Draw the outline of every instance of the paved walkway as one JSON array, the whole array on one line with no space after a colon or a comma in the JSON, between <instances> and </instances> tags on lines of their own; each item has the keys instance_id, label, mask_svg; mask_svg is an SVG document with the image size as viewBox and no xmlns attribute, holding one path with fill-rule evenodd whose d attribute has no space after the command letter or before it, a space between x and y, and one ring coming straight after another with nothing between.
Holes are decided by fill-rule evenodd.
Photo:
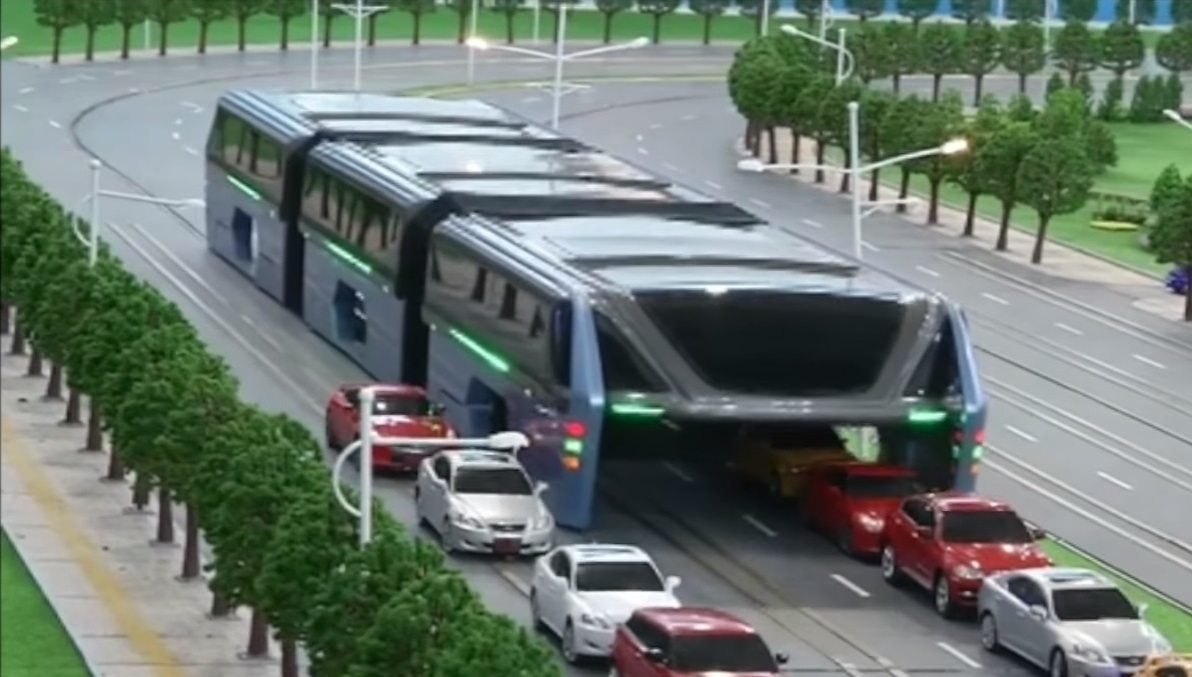
<instances>
[{"instance_id":1,"label":"paved walkway","mask_svg":"<svg viewBox=\"0 0 1192 677\"><path fill-rule=\"evenodd\" d=\"M247 611L234 620L210 620L205 616L211 597L203 583L181 583L174 579L181 567L181 546L150 546L156 527L156 514L126 512L130 495L128 484L99 482L106 469L107 455L80 453L85 430L60 426L63 404L41 402L46 379L24 377L28 358L7 355L9 339L4 337L1 379L2 402L0 470L0 522L81 652L95 677L254 677L277 674L278 666L272 661L242 661L236 657L248 641ZM185 531L176 529L180 543Z\"/></svg>"},{"instance_id":2,"label":"paved walkway","mask_svg":"<svg viewBox=\"0 0 1192 677\"><path fill-rule=\"evenodd\" d=\"M1007 252L994 252L997 256L1027 266L1044 274L1065 279L1111 286L1134 299L1133 304L1138 309L1173 320L1182 320L1184 303L1183 297L1168 292L1156 278L1138 273L1053 241L1048 242L1044 250L1044 263L1037 267L1029 261L1035 234L1010 228ZM929 226L936 232L961 238L965 217L963 211L940 204L938 226ZM973 236L964 240L992 252L999 226L994 220L978 217ZM840 185L840 172L828 172L825 184L813 184L814 172L805 171L789 178L828 191L836 192ZM927 201L924 195L918 203L911 206L906 218L914 225L923 227L927 213ZM790 162L792 138L787 129L779 129L778 156L782 162ZM800 163L815 164L814 143L806 140L802 143ZM879 201L897 200L897 190L882 182L879 188ZM865 180L863 194L867 199L871 181ZM880 208L889 213L894 213L894 206ZM888 170L881 175L889 180L891 174ZM1015 212L1030 212L1025 207ZM842 208L841 219L847 218Z\"/></svg>"}]
</instances>

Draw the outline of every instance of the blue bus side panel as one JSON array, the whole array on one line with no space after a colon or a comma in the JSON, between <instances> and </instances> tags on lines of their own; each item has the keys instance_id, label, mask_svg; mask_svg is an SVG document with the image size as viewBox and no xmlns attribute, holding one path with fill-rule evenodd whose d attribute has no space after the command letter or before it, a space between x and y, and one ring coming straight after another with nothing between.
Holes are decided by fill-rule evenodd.
<instances>
[{"instance_id":1,"label":"blue bus side panel","mask_svg":"<svg viewBox=\"0 0 1192 677\"><path fill-rule=\"evenodd\" d=\"M952 336L958 358L965 419L964 428L965 442L962 446L960 457L956 461L955 489L959 491L975 491L976 487L980 458L976 456L977 448L975 437L977 432L985 429L988 403L981 384L969 329L958 304L949 301L950 320L953 326Z\"/></svg>"},{"instance_id":2,"label":"blue bus side panel","mask_svg":"<svg viewBox=\"0 0 1192 677\"><path fill-rule=\"evenodd\" d=\"M260 288L279 302L284 302L284 252L286 225L277 218L277 208L264 199L256 200L245 194L231 184L223 170L209 163L207 173L207 236L209 249L214 252L250 279Z\"/></svg>"},{"instance_id":3,"label":"blue bus side panel","mask_svg":"<svg viewBox=\"0 0 1192 677\"><path fill-rule=\"evenodd\" d=\"M402 337L400 331L404 304L394 295L323 249L318 241L311 238L304 249L304 270L303 319L312 330L346 354L373 377L381 381L397 383L401 382ZM363 296L363 313L368 319L364 341L357 341L345 328L343 295L350 290Z\"/></svg>"},{"instance_id":4,"label":"blue bus side panel","mask_svg":"<svg viewBox=\"0 0 1192 677\"><path fill-rule=\"evenodd\" d=\"M568 419L583 423L586 429L583 452L579 456L581 465L578 470L568 471L557 483L557 490L551 497L551 508L560 524L577 529L586 529L592 526L599 466L599 454L602 447L602 428L604 420L605 402L601 359L596 338L595 324L589 301L579 293L572 298L571 386Z\"/></svg>"}]
</instances>

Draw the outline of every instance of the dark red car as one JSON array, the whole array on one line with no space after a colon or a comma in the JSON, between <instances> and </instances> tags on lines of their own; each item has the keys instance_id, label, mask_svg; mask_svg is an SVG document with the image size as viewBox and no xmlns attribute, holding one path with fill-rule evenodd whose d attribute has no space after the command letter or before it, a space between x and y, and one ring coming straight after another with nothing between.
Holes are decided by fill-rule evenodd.
<instances>
[{"instance_id":1,"label":"dark red car","mask_svg":"<svg viewBox=\"0 0 1192 677\"><path fill-rule=\"evenodd\" d=\"M1037 544L1042 534L1024 522L1007 503L970 494L941 493L915 496L905 499L899 509L887 517L883 538L881 565L883 579L895 586L907 579L931 591L937 611L944 617L952 617L961 609L973 607L984 578L991 574L1014 570L1052 566L1052 562Z\"/></svg>"},{"instance_id":2,"label":"dark red car","mask_svg":"<svg viewBox=\"0 0 1192 677\"><path fill-rule=\"evenodd\" d=\"M887 516L898 509L904 498L922 491L912 470L904 467L857 462L823 464L810 467L806 472L806 484L800 508L803 521L807 526L830 537L844 553L855 556L875 556L880 552L881 538Z\"/></svg>"},{"instance_id":3,"label":"dark red car","mask_svg":"<svg viewBox=\"0 0 1192 677\"><path fill-rule=\"evenodd\" d=\"M676 608L645 608L635 611L625 623L617 627L613 640L611 677L694 677L706 675L721 677L776 677L787 658L784 654L773 654L763 639L751 626L728 612L709 608L680 607Z\"/></svg>"},{"instance_id":4,"label":"dark red car","mask_svg":"<svg viewBox=\"0 0 1192 677\"><path fill-rule=\"evenodd\" d=\"M371 386L375 393L373 412L373 431L379 435L389 437L434 438L449 438L457 436L455 432L442 416L442 408L430 401L421 387L407 385L368 384L351 384L342 386L333 393L327 405L325 417L327 447L334 450L341 450L359 437L360 412L359 407L359 394L362 387ZM375 468L403 472L415 472L421 461L436 450L423 451L411 448L395 448L384 446L373 446L373 463Z\"/></svg>"}]
</instances>

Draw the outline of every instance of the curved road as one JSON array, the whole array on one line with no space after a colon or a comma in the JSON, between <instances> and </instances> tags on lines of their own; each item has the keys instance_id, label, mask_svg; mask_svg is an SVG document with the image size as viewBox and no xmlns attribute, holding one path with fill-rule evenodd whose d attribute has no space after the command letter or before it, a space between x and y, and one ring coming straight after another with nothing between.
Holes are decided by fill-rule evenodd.
<instances>
[{"instance_id":1,"label":"curved road","mask_svg":"<svg viewBox=\"0 0 1192 677\"><path fill-rule=\"evenodd\" d=\"M873 263L912 278L920 265L937 274L921 281L965 302L977 329L987 381L998 402L990 434L997 452L983 481L985 490L1012 500L1060 535L1192 601L1191 555L1177 544L1192 539L1166 506L1186 503L1192 488L1188 459L1192 404L1158 405L1154 380L1131 380L1140 368L1120 359L1136 352L1158 363L1172 393L1186 392L1192 364L1187 332L1135 311L1119 296L1065 285L1064 295L1046 291L1032 273L891 218L876 217L867 224ZM635 541L651 550L667 572L683 576L685 601L735 608L760 626L776 647L792 651L794 669L810 672L976 672L1023 673L1017 662L980 654L973 629L935 619L926 602L883 587L872 567L843 560L821 543L789 527L791 520L768 505L754 505L705 482L697 468L608 468L618 486L652 488L602 499L600 527L586 538ZM200 197L203 181L201 153L214 99L232 84L286 88L306 86L306 56L223 55L47 69L10 61L2 64L3 139L68 207L81 199L88 186L84 146L136 183L106 174L106 188L172 197ZM321 399L335 383L362 378L360 371L206 251L200 227L151 206L105 201L112 247L129 266L179 302L209 343L239 373L245 397L321 429ZM668 82L604 85L567 99L568 131L696 187L773 214L803 214L783 224L835 248L844 245L844 205L837 198L773 177L742 177L733 172L732 140L740 123L728 107L722 83L681 82L671 77ZM369 56L368 86L383 90L462 79L463 63L454 48L380 49ZM725 49L673 48L576 65L573 72L606 75L720 75L729 56ZM525 622L528 565L467 560L458 563L490 605ZM512 59L482 62L479 79L542 78L544 66ZM484 95L537 118L546 114L543 97L522 89ZM413 525L412 505L403 482L384 482L379 496L400 520ZM349 55L333 51L324 58L326 85L347 86ZM1028 335L998 319L1008 312L1038 319ZM1078 337L1047 333L1057 320L1081 332ZM1132 486L1129 491L1098 479L1096 469ZM1141 420L1186 437L1183 443L1156 431ZM984 294L994 295L1014 310L981 302ZM1108 398L1135 418L1097 402ZM1154 534L1122 520L1148 524ZM643 504L641 495L665 500Z\"/></svg>"}]
</instances>

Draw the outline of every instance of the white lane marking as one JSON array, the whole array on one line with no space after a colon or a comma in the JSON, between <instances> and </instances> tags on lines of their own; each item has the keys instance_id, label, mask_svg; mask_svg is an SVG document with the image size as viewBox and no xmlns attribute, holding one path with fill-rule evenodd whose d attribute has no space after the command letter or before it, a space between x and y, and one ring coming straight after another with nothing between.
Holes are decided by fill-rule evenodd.
<instances>
[{"instance_id":1,"label":"white lane marking","mask_svg":"<svg viewBox=\"0 0 1192 677\"><path fill-rule=\"evenodd\" d=\"M637 134L635 137L635 141L640 142L638 143L643 142L644 138L644 134Z\"/></svg>"},{"instance_id":2,"label":"white lane marking","mask_svg":"<svg viewBox=\"0 0 1192 677\"><path fill-rule=\"evenodd\" d=\"M49 125L57 129L61 129L61 124L56 121L50 119L49 124Z\"/></svg>"},{"instance_id":3,"label":"white lane marking","mask_svg":"<svg viewBox=\"0 0 1192 677\"><path fill-rule=\"evenodd\" d=\"M755 198L750 198L751 202L756 205L763 208L770 208L770 204L762 200Z\"/></svg>"},{"instance_id":4,"label":"white lane marking","mask_svg":"<svg viewBox=\"0 0 1192 677\"><path fill-rule=\"evenodd\" d=\"M865 241L861 241L861 247L870 251L876 252L881 251L877 247Z\"/></svg>"},{"instance_id":5,"label":"white lane marking","mask_svg":"<svg viewBox=\"0 0 1192 677\"><path fill-rule=\"evenodd\" d=\"M661 129L664 125L661 123L652 123L649 128L650 130L654 130Z\"/></svg>"},{"instance_id":6,"label":"white lane marking","mask_svg":"<svg viewBox=\"0 0 1192 677\"><path fill-rule=\"evenodd\" d=\"M1154 367L1158 369L1165 370L1166 366L1161 363L1141 355L1135 354L1131 356L1136 360L1148 365Z\"/></svg>"},{"instance_id":7,"label":"white lane marking","mask_svg":"<svg viewBox=\"0 0 1192 677\"><path fill-rule=\"evenodd\" d=\"M1132 491L1133 487L1129 484L1109 474L1102 471L1097 471L1096 473L1098 477L1127 491Z\"/></svg>"},{"instance_id":8,"label":"white lane marking","mask_svg":"<svg viewBox=\"0 0 1192 677\"><path fill-rule=\"evenodd\" d=\"M30 110L26 107L18 104L14 104L13 107L16 110L20 112L27 112Z\"/></svg>"},{"instance_id":9,"label":"white lane marking","mask_svg":"<svg viewBox=\"0 0 1192 677\"><path fill-rule=\"evenodd\" d=\"M63 85L72 84L77 81L75 77L69 77L65 78L59 79L58 83Z\"/></svg>"},{"instance_id":10,"label":"white lane marking","mask_svg":"<svg viewBox=\"0 0 1192 677\"><path fill-rule=\"evenodd\" d=\"M685 122L695 120L697 116L693 114L687 114L680 117L680 121Z\"/></svg>"},{"instance_id":11,"label":"white lane marking","mask_svg":"<svg viewBox=\"0 0 1192 677\"><path fill-rule=\"evenodd\" d=\"M128 92L133 94L137 94L141 92L141 89L138 87L128 87Z\"/></svg>"},{"instance_id":12,"label":"white lane marking","mask_svg":"<svg viewBox=\"0 0 1192 677\"><path fill-rule=\"evenodd\" d=\"M77 79L84 81L95 81L94 77L87 74L77 74Z\"/></svg>"},{"instance_id":13,"label":"white lane marking","mask_svg":"<svg viewBox=\"0 0 1192 677\"><path fill-rule=\"evenodd\" d=\"M187 101L182 101L180 105L189 109L193 113L199 113L203 111L203 107L195 103Z\"/></svg>"},{"instance_id":14,"label":"white lane marking","mask_svg":"<svg viewBox=\"0 0 1192 677\"><path fill-rule=\"evenodd\" d=\"M19 95L23 95L31 93L36 89L30 85L19 90Z\"/></svg>"},{"instance_id":15,"label":"white lane marking","mask_svg":"<svg viewBox=\"0 0 1192 677\"><path fill-rule=\"evenodd\" d=\"M674 172L679 172L680 168L671 163L665 162L661 164L663 164L664 169Z\"/></svg>"},{"instance_id":16,"label":"white lane marking","mask_svg":"<svg viewBox=\"0 0 1192 677\"><path fill-rule=\"evenodd\" d=\"M805 218L801 220L805 224L811 227L818 228L823 228L822 224L816 221L809 219Z\"/></svg>"},{"instance_id":17,"label":"white lane marking","mask_svg":"<svg viewBox=\"0 0 1192 677\"><path fill-rule=\"evenodd\" d=\"M537 103L540 99L540 97L532 96L530 97L526 97L522 99L522 103L529 104Z\"/></svg>"},{"instance_id":18,"label":"white lane marking","mask_svg":"<svg viewBox=\"0 0 1192 677\"><path fill-rule=\"evenodd\" d=\"M1004 428L1009 432L1021 438L1030 442L1038 442L1037 438L1011 425L1005 425Z\"/></svg>"},{"instance_id":19,"label":"white lane marking","mask_svg":"<svg viewBox=\"0 0 1192 677\"><path fill-rule=\"evenodd\" d=\"M531 593L531 588L521 576L504 566L496 566L497 573L518 591L522 595L528 598Z\"/></svg>"},{"instance_id":20,"label":"white lane marking","mask_svg":"<svg viewBox=\"0 0 1192 677\"><path fill-rule=\"evenodd\" d=\"M1055 325L1059 329L1077 336L1082 336L1083 332L1077 329L1066 324L1060 322L1056 322Z\"/></svg>"},{"instance_id":21,"label":"white lane marking","mask_svg":"<svg viewBox=\"0 0 1192 677\"><path fill-rule=\"evenodd\" d=\"M830 577L842 586L851 591L860 597L865 598L869 598L871 594L841 574L831 574Z\"/></svg>"},{"instance_id":22,"label":"white lane marking","mask_svg":"<svg viewBox=\"0 0 1192 677\"><path fill-rule=\"evenodd\" d=\"M243 322L251 328L275 349L281 351L282 349L281 345L277 341L260 329L250 317L242 314L240 317Z\"/></svg>"},{"instance_id":23,"label":"white lane marking","mask_svg":"<svg viewBox=\"0 0 1192 677\"><path fill-rule=\"evenodd\" d=\"M176 126L180 126L184 123L182 118L176 118L174 122L175 127Z\"/></svg>"},{"instance_id":24,"label":"white lane marking","mask_svg":"<svg viewBox=\"0 0 1192 677\"><path fill-rule=\"evenodd\" d=\"M982 293L981 296L989 300L1002 305L1009 305L1008 301L992 294L986 293Z\"/></svg>"},{"instance_id":25,"label":"white lane marking","mask_svg":"<svg viewBox=\"0 0 1192 677\"><path fill-rule=\"evenodd\" d=\"M916 266L915 269L924 274L934 278L938 278L941 274L936 271L932 270L923 266Z\"/></svg>"},{"instance_id":26,"label":"white lane marking","mask_svg":"<svg viewBox=\"0 0 1192 677\"><path fill-rule=\"evenodd\" d=\"M189 154L193 156L197 156L198 155L198 151L197 150L193 148L188 146L184 146L184 151Z\"/></svg>"},{"instance_id":27,"label":"white lane marking","mask_svg":"<svg viewBox=\"0 0 1192 677\"><path fill-rule=\"evenodd\" d=\"M709 187L715 190L722 190L723 186L713 181L705 180L704 183Z\"/></svg>"},{"instance_id":28,"label":"white lane marking","mask_svg":"<svg viewBox=\"0 0 1192 677\"><path fill-rule=\"evenodd\" d=\"M118 76L125 76L129 75L134 71L126 69L117 70L113 71L113 75Z\"/></svg>"},{"instance_id":29,"label":"white lane marking","mask_svg":"<svg viewBox=\"0 0 1192 677\"><path fill-rule=\"evenodd\" d=\"M172 135L173 140L177 141L181 140L181 134L177 132L173 132Z\"/></svg>"},{"instance_id":30,"label":"white lane marking","mask_svg":"<svg viewBox=\"0 0 1192 677\"><path fill-rule=\"evenodd\" d=\"M771 538L777 537L777 532L772 529L753 516L745 513L742 517L745 521L759 531Z\"/></svg>"},{"instance_id":31,"label":"white lane marking","mask_svg":"<svg viewBox=\"0 0 1192 677\"><path fill-rule=\"evenodd\" d=\"M895 663L889 659L881 656L876 656L875 659L878 664L882 667L893 677L909 677L909 674L905 671L897 668Z\"/></svg>"},{"instance_id":32,"label":"white lane marking","mask_svg":"<svg viewBox=\"0 0 1192 677\"><path fill-rule=\"evenodd\" d=\"M675 464L669 462L665 462L661 465L671 473L682 480L688 483L694 483L694 478L684 470Z\"/></svg>"},{"instance_id":33,"label":"white lane marking","mask_svg":"<svg viewBox=\"0 0 1192 677\"><path fill-rule=\"evenodd\" d=\"M955 658L962 663L973 669L981 669L982 665L978 662L949 644L945 642L937 642L938 647Z\"/></svg>"},{"instance_id":34,"label":"white lane marking","mask_svg":"<svg viewBox=\"0 0 1192 677\"><path fill-rule=\"evenodd\" d=\"M637 151L637 152L642 155L649 155L649 151L644 148L638 146Z\"/></svg>"}]
</instances>

